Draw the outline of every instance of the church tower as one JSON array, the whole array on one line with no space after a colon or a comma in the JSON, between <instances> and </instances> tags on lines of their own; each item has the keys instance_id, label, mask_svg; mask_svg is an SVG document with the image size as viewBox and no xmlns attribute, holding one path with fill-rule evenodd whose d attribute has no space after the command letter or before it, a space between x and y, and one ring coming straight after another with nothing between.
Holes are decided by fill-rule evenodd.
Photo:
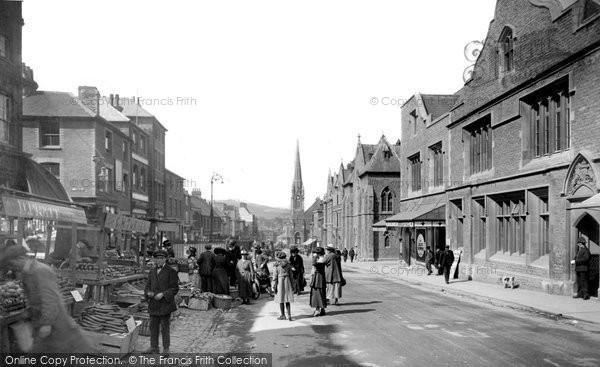
<instances>
[{"instance_id":1,"label":"church tower","mask_svg":"<svg viewBox=\"0 0 600 367\"><path fill-rule=\"evenodd\" d=\"M294 177L292 185L291 200L291 217L294 223L296 227L298 219L302 219L304 212L304 189L302 179L300 159L299 148L299 142L297 141L296 157L295 162L295 168Z\"/></svg>"}]
</instances>

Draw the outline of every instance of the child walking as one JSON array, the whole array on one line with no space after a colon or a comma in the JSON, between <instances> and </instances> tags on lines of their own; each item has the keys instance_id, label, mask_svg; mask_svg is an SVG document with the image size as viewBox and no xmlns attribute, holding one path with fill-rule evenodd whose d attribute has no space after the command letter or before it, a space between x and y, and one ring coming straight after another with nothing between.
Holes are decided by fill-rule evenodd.
<instances>
[{"instance_id":1,"label":"child walking","mask_svg":"<svg viewBox=\"0 0 600 367\"><path fill-rule=\"evenodd\" d=\"M284 252L280 252L277 256L279 260L275 268L273 276L273 284L272 284L275 295L274 301L279 302L280 306L281 316L277 319L282 320L286 320L285 311L287 309L287 320L292 321L291 312L291 307L290 303L294 301L293 296L293 289L291 281L293 278L292 271L292 267L286 258L286 254ZM285 303L285 309L283 308Z\"/></svg>"}]
</instances>

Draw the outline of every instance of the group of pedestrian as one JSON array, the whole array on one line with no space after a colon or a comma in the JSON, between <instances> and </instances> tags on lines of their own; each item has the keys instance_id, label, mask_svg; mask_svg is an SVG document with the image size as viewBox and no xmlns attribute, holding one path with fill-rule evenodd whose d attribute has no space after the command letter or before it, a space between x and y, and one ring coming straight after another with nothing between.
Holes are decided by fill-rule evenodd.
<instances>
[{"instance_id":1,"label":"group of pedestrian","mask_svg":"<svg viewBox=\"0 0 600 367\"><path fill-rule=\"evenodd\" d=\"M239 248L233 241L228 244L228 249L220 248L216 248L212 251L212 245L209 244L205 245L205 251L198 256L196 248L192 247L188 248L187 252L188 258L188 270L190 277L190 281L193 287L199 289L203 292L209 292L217 294L230 294L229 287L236 284L236 269L239 261L243 257Z\"/></svg>"},{"instance_id":2,"label":"group of pedestrian","mask_svg":"<svg viewBox=\"0 0 600 367\"><path fill-rule=\"evenodd\" d=\"M433 274L432 264L436 267L437 271L437 275L444 275L446 284L449 284L450 275L450 271L454 260L454 254L449 245L446 245L445 250L438 249L435 256L431 249L431 246L427 246L424 255L425 261L425 265L429 275Z\"/></svg>"}]
</instances>

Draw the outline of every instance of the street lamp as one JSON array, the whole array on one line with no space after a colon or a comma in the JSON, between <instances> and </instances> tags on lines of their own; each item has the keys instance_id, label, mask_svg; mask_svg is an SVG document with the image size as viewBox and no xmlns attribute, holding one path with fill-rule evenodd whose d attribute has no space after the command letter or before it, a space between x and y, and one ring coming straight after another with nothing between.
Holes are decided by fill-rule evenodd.
<instances>
[{"instance_id":1,"label":"street lamp","mask_svg":"<svg viewBox=\"0 0 600 367\"><path fill-rule=\"evenodd\" d=\"M211 195L210 216L210 225L209 242L212 243L213 237L213 184L214 182L218 182L223 183L223 179L221 175L214 172L211 178Z\"/></svg>"}]
</instances>

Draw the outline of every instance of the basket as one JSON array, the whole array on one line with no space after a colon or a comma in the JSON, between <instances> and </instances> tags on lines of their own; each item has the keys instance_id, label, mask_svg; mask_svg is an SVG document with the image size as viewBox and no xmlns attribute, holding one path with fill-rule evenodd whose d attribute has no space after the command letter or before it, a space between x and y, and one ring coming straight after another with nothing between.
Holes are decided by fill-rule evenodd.
<instances>
[{"instance_id":1,"label":"basket","mask_svg":"<svg viewBox=\"0 0 600 367\"><path fill-rule=\"evenodd\" d=\"M215 308L223 309L227 309L231 308L232 303L234 299L230 296L224 295L215 295L213 299L213 304Z\"/></svg>"},{"instance_id":2,"label":"basket","mask_svg":"<svg viewBox=\"0 0 600 367\"><path fill-rule=\"evenodd\" d=\"M139 335L144 336L150 336L150 318L149 314L145 313L137 313L132 315L135 319L141 321L141 324L139 328Z\"/></svg>"},{"instance_id":3,"label":"basket","mask_svg":"<svg viewBox=\"0 0 600 367\"><path fill-rule=\"evenodd\" d=\"M239 296L239 291L235 288L230 288L229 292L231 297L233 298L231 299L237 299Z\"/></svg>"},{"instance_id":4,"label":"basket","mask_svg":"<svg viewBox=\"0 0 600 367\"><path fill-rule=\"evenodd\" d=\"M211 305L210 300L205 298L190 298L189 300L188 307L189 309L206 311L210 309Z\"/></svg>"}]
</instances>

